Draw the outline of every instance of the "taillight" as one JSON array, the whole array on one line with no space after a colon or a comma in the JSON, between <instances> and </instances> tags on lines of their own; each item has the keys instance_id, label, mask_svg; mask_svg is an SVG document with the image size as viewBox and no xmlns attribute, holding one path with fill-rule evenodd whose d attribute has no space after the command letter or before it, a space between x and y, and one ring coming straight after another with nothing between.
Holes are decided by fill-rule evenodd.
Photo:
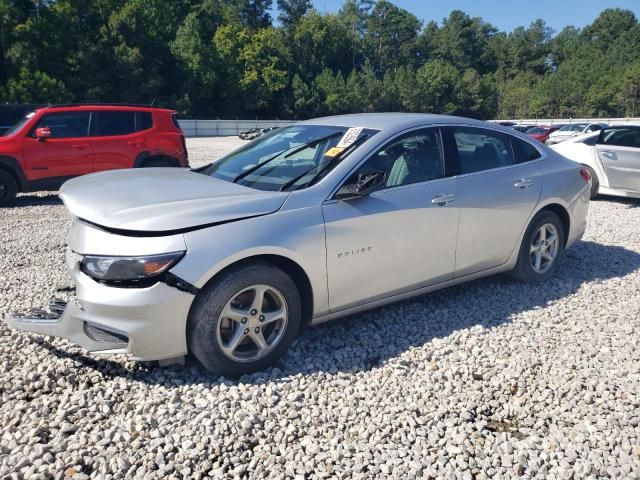
<instances>
[{"instance_id":1,"label":"taillight","mask_svg":"<svg viewBox=\"0 0 640 480\"><path fill-rule=\"evenodd\" d=\"M590 172L585 168L581 168L580 170L580 174L586 183L591 183L592 179Z\"/></svg>"}]
</instances>

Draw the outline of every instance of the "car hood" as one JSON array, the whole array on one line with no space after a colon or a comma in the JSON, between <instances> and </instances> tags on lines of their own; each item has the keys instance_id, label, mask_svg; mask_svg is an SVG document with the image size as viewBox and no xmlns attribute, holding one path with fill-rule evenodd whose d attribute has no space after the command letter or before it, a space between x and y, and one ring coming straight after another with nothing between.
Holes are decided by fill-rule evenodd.
<instances>
[{"instance_id":1,"label":"car hood","mask_svg":"<svg viewBox=\"0 0 640 480\"><path fill-rule=\"evenodd\" d=\"M143 232L170 233L272 213L279 209L289 193L284 192L267 192L253 189L184 169L174 168L146 168L113 171L88 175L66 182L60 190L60 196L72 215L107 229Z\"/></svg>"}]
</instances>

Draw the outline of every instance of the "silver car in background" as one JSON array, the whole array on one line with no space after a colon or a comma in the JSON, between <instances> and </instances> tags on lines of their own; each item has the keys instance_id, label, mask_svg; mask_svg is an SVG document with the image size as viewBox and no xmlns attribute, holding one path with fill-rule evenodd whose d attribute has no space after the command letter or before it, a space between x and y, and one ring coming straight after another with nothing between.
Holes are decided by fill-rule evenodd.
<instances>
[{"instance_id":1,"label":"silver car in background","mask_svg":"<svg viewBox=\"0 0 640 480\"><path fill-rule=\"evenodd\" d=\"M508 272L521 281L545 282L560 265L561 253L584 235L591 182L587 170L512 129L463 118L417 114L360 114L314 119L278 130L195 172L165 168L98 173L67 182L60 194L73 219L68 239L67 262L76 288L77 300L47 317L14 317L8 322L15 328L68 338L92 352L128 353L141 360L169 359L191 354L216 374L237 375L266 368L282 355L303 327L492 274Z\"/></svg>"}]
</instances>

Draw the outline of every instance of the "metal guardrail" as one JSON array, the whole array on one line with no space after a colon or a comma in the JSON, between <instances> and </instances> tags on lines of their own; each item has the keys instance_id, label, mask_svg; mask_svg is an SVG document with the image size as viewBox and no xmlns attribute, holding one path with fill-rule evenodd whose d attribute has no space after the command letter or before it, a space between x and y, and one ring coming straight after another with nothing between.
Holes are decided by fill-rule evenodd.
<instances>
[{"instance_id":1,"label":"metal guardrail","mask_svg":"<svg viewBox=\"0 0 640 480\"><path fill-rule=\"evenodd\" d=\"M566 124L575 123L603 123L609 125L622 125L631 124L640 125L640 118L566 118L564 119L510 119L488 120L491 122L513 122L518 124L544 125Z\"/></svg>"},{"instance_id":2,"label":"metal guardrail","mask_svg":"<svg viewBox=\"0 0 640 480\"><path fill-rule=\"evenodd\" d=\"M204 137L227 136L235 136L245 131L255 128L281 127L293 124L296 121L290 120L211 120L179 119L180 126L187 137ZM490 120L490 122L514 122L520 124L543 125L548 125L574 123L602 123L610 125L627 124L640 124L640 118L576 118L572 119L514 119Z\"/></svg>"},{"instance_id":3,"label":"metal guardrail","mask_svg":"<svg viewBox=\"0 0 640 480\"><path fill-rule=\"evenodd\" d=\"M188 120L179 119L179 123L186 137L232 136L234 136L253 128L258 128L281 127L290 125L296 122L289 120Z\"/></svg>"}]
</instances>

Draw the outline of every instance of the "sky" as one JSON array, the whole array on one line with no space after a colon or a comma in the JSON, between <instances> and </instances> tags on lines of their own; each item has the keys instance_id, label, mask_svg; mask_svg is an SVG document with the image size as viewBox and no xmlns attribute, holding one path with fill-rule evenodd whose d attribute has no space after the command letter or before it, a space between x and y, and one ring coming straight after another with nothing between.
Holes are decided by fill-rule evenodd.
<instances>
[{"instance_id":1,"label":"sky","mask_svg":"<svg viewBox=\"0 0 640 480\"><path fill-rule=\"evenodd\" d=\"M566 26L571 25L581 28L593 21L601 11L607 8L622 8L632 10L640 19L640 0L503 0L389 0L394 4L409 11L425 22L435 20L440 24L443 18L448 16L452 10L459 9L474 17L480 17L504 31L510 31L519 26L529 26L535 19L542 18L552 28L557 32ZM343 4L344 0L313 0L314 7L321 12L337 12Z\"/></svg>"}]
</instances>

